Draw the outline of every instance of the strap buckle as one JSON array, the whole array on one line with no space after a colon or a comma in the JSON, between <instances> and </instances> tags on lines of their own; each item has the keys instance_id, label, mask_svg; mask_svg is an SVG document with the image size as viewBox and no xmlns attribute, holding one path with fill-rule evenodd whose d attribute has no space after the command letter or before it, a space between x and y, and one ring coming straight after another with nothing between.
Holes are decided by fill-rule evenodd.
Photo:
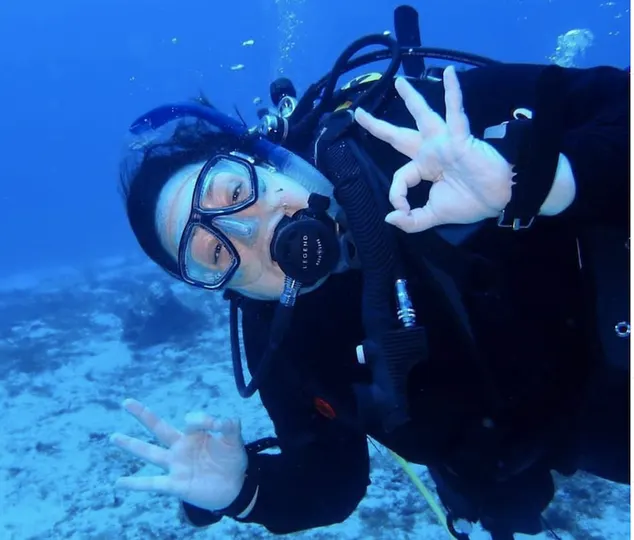
<instances>
[{"instance_id":1,"label":"strap buckle","mask_svg":"<svg viewBox=\"0 0 634 540\"><path fill-rule=\"evenodd\" d=\"M512 228L513 231L516 231L530 228L535 220L534 216L527 220L524 218L507 218L504 209L499 216L497 220L497 226L503 228Z\"/></svg>"}]
</instances>

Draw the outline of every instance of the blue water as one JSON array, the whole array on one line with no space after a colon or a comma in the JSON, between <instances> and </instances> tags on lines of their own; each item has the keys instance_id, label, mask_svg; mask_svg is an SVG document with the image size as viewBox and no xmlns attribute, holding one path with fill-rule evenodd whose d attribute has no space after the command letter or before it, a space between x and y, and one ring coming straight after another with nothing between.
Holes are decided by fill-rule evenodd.
<instances>
[{"instance_id":1,"label":"blue water","mask_svg":"<svg viewBox=\"0 0 634 540\"><path fill-rule=\"evenodd\" d=\"M255 119L254 97L266 97L269 82L281 73L293 79L300 90L325 73L345 46L363 34L392 30L392 9L402 2L382 0L343 2L339 0L233 0L229 2L194 0L115 0L7 1L0 3L0 99L2 115L0 170L0 276L19 272L85 264L106 256L140 253L128 228L117 191L117 162L126 125L142 111L165 101L192 97L202 88L214 102L227 109L237 104L249 120ZM506 61L545 62L556 46L557 36L577 27L591 29L596 39L578 65L629 65L629 3L624 1L576 0L431 0L411 3L420 10L424 44L471 51ZM231 71L230 66L244 63L242 71ZM242 42L253 38L254 46L244 47Z\"/></svg>"}]
</instances>

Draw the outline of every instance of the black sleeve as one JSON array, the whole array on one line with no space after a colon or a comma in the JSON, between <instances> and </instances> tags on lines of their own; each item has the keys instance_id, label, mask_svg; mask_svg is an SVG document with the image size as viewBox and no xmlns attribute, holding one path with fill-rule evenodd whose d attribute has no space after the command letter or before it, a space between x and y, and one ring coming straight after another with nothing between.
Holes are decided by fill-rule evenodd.
<instances>
[{"instance_id":1,"label":"black sleeve","mask_svg":"<svg viewBox=\"0 0 634 540\"><path fill-rule=\"evenodd\" d=\"M612 67L603 66L585 69L568 68L562 70L561 82L551 91L560 93L556 100L564 104L560 112L563 135L560 151L570 162L575 181L576 193L573 203L558 218L569 219L575 223L629 223L629 160L630 76L628 72ZM474 136L481 138L484 129L512 119L511 114L516 109L527 108L537 113L537 85L545 65L523 64L502 64L468 71L461 76L465 108ZM444 102L438 103L444 114Z\"/></svg>"},{"instance_id":2,"label":"black sleeve","mask_svg":"<svg viewBox=\"0 0 634 540\"><path fill-rule=\"evenodd\" d=\"M282 534L342 522L352 513L365 495L369 480L369 454L365 436L316 413L315 409L306 406L288 386L289 362L305 362L309 351L325 351L314 339L323 339L323 332L316 332L313 326L296 317L291 332L292 338L285 341L289 344L274 360L271 375L260 388L260 397L274 424L281 452L273 455L261 454L256 455L260 472L260 488L256 505L245 521L260 523L273 533ZM252 372L262 356L268 339L267 324L263 324L262 313L245 309L243 313L243 335L249 367ZM329 349L329 354L337 354L336 350Z\"/></svg>"},{"instance_id":3,"label":"black sleeve","mask_svg":"<svg viewBox=\"0 0 634 540\"><path fill-rule=\"evenodd\" d=\"M473 71L472 75L464 77L465 104L469 104L468 116L480 119L472 133L479 138L481 129L495 124L490 116L496 116L500 106L491 107L491 97L482 97L487 88L506 109L507 120L514 109L522 106L532 110L536 116L557 115L555 125L560 125L562 130L558 151L568 159L573 173L576 191L573 203L558 216L569 220L576 224L621 224L628 222L629 186L629 108L629 73L617 68L603 66L589 69L561 68L552 78L554 66L504 64ZM528 142L528 159L543 159L539 152L534 153ZM540 109L547 106L550 100L552 110ZM549 134L543 132L540 137L547 139ZM544 94L538 97L539 87ZM530 185L530 177L525 180ZM542 120L542 129L546 129Z\"/></svg>"},{"instance_id":4,"label":"black sleeve","mask_svg":"<svg viewBox=\"0 0 634 540\"><path fill-rule=\"evenodd\" d=\"M580 221L629 223L629 158L630 76L628 72L612 67L598 67L586 69L569 68L564 70L564 83L560 89L566 107L562 110L564 134L560 151L570 161L576 184L576 196L573 203L560 217ZM482 138L485 129L513 119L512 112L523 107L533 111L536 103L536 90L538 79L546 66L533 64L498 64L459 73L465 108L474 137ZM381 156L381 165L388 177L409 160L377 139L366 135L365 144L371 156ZM379 117L397 125L416 129L415 122L393 89ZM431 107L444 117L445 111L443 84L420 79L412 83L426 99ZM410 191L409 196L416 206L424 204L427 199L430 183L423 182Z\"/></svg>"},{"instance_id":5,"label":"black sleeve","mask_svg":"<svg viewBox=\"0 0 634 540\"><path fill-rule=\"evenodd\" d=\"M576 195L573 203L562 215L576 218L583 221L618 224L629 223L629 165L630 143L629 123L630 115L630 95L629 73L615 68L599 67L585 70L574 69L567 70L568 81L566 96L568 107L565 118L566 130L561 151L570 161L576 183Z\"/></svg>"},{"instance_id":6,"label":"black sleeve","mask_svg":"<svg viewBox=\"0 0 634 540\"><path fill-rule=\"evenodd\" d=\"M298 394L297 381L288 375L296 372L289 367L292 362L337 366L343 352L330 341L338 324L322 324L318 332L314 320L307 320L299 314L295 316L283 349L273 359L269 374L260 385L260 397L274 425L280 449L278 454L257 454L253 456L259 469L259 491L256 504L247 518L238 521L261 524L274 534L284 534L343 522L356 508L365 495L369 480L369 454L365 435L322 416ZM249 371L254 374L268 343L268 332L274 308L261 302L245 301L242 316L243 339ZM218 521L211 512L206 520L197 508L198 526ZM316 306L311 305L305 312L322 313ZM324 342L330 342L331 347L324 349ZM321 296L320 291L306 296Z\"/></svg>"}]
</instances>

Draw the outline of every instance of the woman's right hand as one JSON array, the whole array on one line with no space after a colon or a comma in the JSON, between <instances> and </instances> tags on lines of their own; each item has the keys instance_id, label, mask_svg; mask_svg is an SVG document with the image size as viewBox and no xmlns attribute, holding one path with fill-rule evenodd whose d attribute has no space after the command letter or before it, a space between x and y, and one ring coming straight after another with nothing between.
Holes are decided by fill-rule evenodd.
<instances>
[{"instance_id":1,"label":"woman's right hand","mask_svg":"<svg viewBox=\"0 0 634 540\"><path fill-rule=\"evenodd\" d=\"M173 495L190 504L203 509L214 511L226 508L234 501L242 489L248 460L241 432L240 420L217 419L202 413L189 413L185 419L186 427L184 432L179 431L154 414L140 402L129 399L123 402L123 407L154 435L162 447L118 433L111 435L112 443L147 462L161 467L168 474L154 477L122 477L117 480L116 487L137 491L153 492Z\"/></svg>"}]
</instances>

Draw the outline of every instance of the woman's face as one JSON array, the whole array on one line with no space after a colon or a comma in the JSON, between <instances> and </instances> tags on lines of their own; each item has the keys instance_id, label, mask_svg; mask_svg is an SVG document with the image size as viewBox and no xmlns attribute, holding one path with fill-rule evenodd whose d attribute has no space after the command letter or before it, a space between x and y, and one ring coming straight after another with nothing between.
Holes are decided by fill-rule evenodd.
<instances>
[{"instance_id":1,"label":"woman's face","mask_svg":"<svg viewBox=\"0 0 634 540\"><path fill-rule=\"evenodd\" d=\"M275 229L281 219L307 207L309 191L285 175L263 167L256 166L259 195L257 201L249 207L227 217L216 218L214 223L227 237L238 252L241 263L226 287L249 297L257 299L278 299L283 291L285 275L271 257L270 246ZM192 200L196 180L206 162L201 162L183 168L171 178L162 190L157 207L156 224L163 244L174 258L178 258L179 245L192 208ZM238 203L247 196L251 185L247 168L231 162L222 163L212 169L211 179L201 193L200 204L206 209L224 208ZM190 237L187 253L188 266L202 274L217 274L227 267L230 254L214 236L200 228Z\"/></svg>"}]
</instances>

